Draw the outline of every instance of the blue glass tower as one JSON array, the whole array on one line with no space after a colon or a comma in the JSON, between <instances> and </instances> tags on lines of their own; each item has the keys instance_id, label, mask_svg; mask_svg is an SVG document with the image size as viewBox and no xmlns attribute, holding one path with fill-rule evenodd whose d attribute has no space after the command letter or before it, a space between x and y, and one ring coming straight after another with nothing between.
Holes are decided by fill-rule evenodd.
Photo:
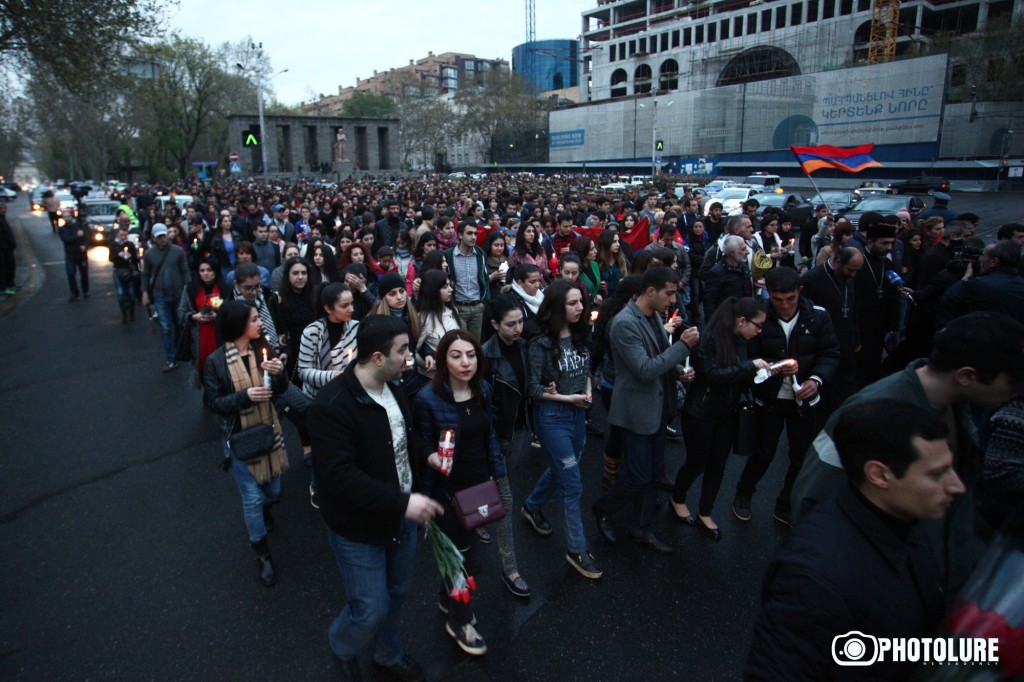
<instances>
[{"instance_id":1,"label":"blue glass tower","mask_svg":"<svg viewBox=\"0 0 1024 682\"><path fill-rule=\"evenodd\" d=\"M535 87L537 92L556 90L578 86L579 82L579 49L578 42L574 40L543 40L524 43L513 48L512 59L512 69L522 78Z\"/></svg>"}]
</instances>

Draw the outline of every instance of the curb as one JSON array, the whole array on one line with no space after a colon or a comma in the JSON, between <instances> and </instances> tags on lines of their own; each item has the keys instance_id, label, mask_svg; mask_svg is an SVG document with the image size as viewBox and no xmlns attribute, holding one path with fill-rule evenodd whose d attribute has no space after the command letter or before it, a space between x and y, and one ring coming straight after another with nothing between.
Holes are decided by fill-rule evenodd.
<instances>
[{"instance_id":1,"label":"curb","mask_svg":"<svg viewBox=\"0 0 1024 682\"><path fill-rule=\"evenodd\" d=\"M25 282L15 295L9 297L0 304L0 319L7 317L24 301L35 295L41 288L45 280L45 274L36 255L30 239L22 224L20 219L15 219L10 222L17 241L16 257L19 268L28 272Z\"/></svg>"}]
</instances>

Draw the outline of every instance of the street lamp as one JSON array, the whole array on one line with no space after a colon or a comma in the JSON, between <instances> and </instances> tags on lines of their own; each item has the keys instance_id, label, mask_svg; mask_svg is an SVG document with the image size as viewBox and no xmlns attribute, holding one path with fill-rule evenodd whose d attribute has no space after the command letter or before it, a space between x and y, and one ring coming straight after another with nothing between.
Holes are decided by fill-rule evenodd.
<instances>
[{"instance_id":1,"label":"street lamp","mask_svg":"<svg viewBox=\"0 0 1024 682\"><path fill-rule=\"evenodd\" d=\"M264 183L269 185L268 167L263 100L263 91L265 84L277 76L286 73L289 69L284 69L272 75L264 81L263 76L263 69L257 67L252 69L257 81L257 95L260 138L260 148ZM262 65L263 61L262 43L257 46L250 43L250 48L256 51L257 64ZM236 63L236 67L244 74L248 70L240 63Z\"/></svg>"},{"instance_id":2,"label":"street lamp","mask_svg":"<svg viewBox=\"0 0 1024 682\"><path fill-rule=\"evenodd\" d=\"M657 156L657 105L658 103L657 98L658 90L652 90L652 131L651 154L651 179L654 180L656 172L657 164L656 160ZM669 107L673 105L675 101L670 101L665 107ZM639 107L646 108L644 104L640 102Z\"/></svg>"}]
</instances>

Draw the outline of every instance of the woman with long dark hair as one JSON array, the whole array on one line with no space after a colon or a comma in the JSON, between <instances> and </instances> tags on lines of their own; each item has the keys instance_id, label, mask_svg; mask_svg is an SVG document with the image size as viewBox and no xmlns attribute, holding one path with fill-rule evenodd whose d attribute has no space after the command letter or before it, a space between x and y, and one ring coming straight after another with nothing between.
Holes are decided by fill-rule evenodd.
<instances>
[{"instance_id":1,"label":"woman with long dark hair","mask_svg":"<svg viewBox=\"0 0 1024 682\"><path fill-rule=\"evenodd\" d=\"M182 326L189 325L191 329L192 351L192 372L190 376L190 384L197 389L203 386L203 373L207 357L223 342L217 335L216 323L217 313L229 290L219 277L219 269L215 259L205 255L198 261L198 277L185 285L179 305L178 314Z\"/></svg>"},{"instance_id":2,"label":"woman with long dark hair","mask_svg":"<svg viewBox=\"0 0 1024 682\"><path fill-rule=\"evenodd\" d=\"M767 314L753 299L731 297L722 302L708 321L694 355L695 378L683 404L681 422L688 457L677 475L671 501L672 509L679 520L700 530L702 534L713 540L720 540L721 532L711 517L716 497L721 484L727 459L737 433L738 413L746 392L752 387L755 374L760 369L770 370L770 364L762 359L748 359L746 342L759 334ZM701 473L703 477L697 520L691 515L686 502L687 491Z\"/></svg>"},{"instance_id":3,"label":"woman with long dark hair","mask_svg":"<svg viewBox=\"0 0 1024 682\"><path fill-rule=\"evenodd\" d=\"M585 286L588 294L588 300L592 302L592 306L596 308L600 304L604 289L601 276L600 267L597 261L598 251L597 247L591 239L584 236L574 238L570 251L578 256L581 263L579 277L579 282Z\"/></svg>"},{"instance_id":4,"label":"woman with long dark hair","mask_svg":"<svg viewBox=\"0 0 1024 682\"><path fill-rule=\"evenodd\" d=\"M514 268L524 264L536 266L539 270L543 281L549 280L551 276L547 253L542 244L538 228L532 221L523 224L517 233L514 247L510 259L510 265Z\"/></svg>"},{"instance_id":5,"label":"woman with long dark hair","mask_svg":"<svg viewBox=\"0 0 1024 682\"><path fill-rule=\"evenodd\" d=\"M453 304L453 288L444 269L437 269L424 273L416 307L420 323L420 334L416 346L416 359L418 371L427 378L433 378L435 369L435 352L442 337L449 331L460 328L458 313Z\"/></svg>"},{"instance_id":6,"label":"woman with long dark hair","mask_svg":"<svg viewBox=\"0 0 1024 682\"><path fill-rule=\"evenodd\" d=\"M614 295L616 288L621 280L629 274L629 265L623 254L619 233L612 229L605 229L599 237L597 245L598 250L597 261L600 272L601 281L605 283L608 297Z\"/></svg>"},{"instance_id":7,"label":"woman with long dark hair","mask_svg":"<svg viewBox=\"0 0 1024 682\"><path fill-rule=\"evenodd\" d=\"M436 520L463 553L468 575L478 574L480 566L478 534L461 528L452 506L451 495L490 479L499 480L506 476L503 458L496 436L491 408L492 388L485 380L486 364L482 348L473 334L463 330L453 330L444 334L437 347L437 369L432 381L419 392L414 403L415 431L425 451L435 450L445 430L454 432L454 457L450 473L446 476L435 473L432 494L445 508L445 514ZM445 630L467 654L481 655L487 652L486 644L476 628L476 619L470 606L449 596L455 585L443 580L440 590L439 608L447 614ZM440 459L436 452L427 459L434 468L440 470Z\"/></svg>"},{"instance_id":8,"label":"woman with long dark hair","mask_svg":"<svg viewBox=\"0 0 1024 682\"><path fill-rule=\"evenodd\" d=\"M279 292L280 308L286 329L285 338L281 345L287 347L287 358L286 369L289 377L297 378L295 372L303 330L319 316L316 303L319 287L311 282L309 264L303 259L294 257L287 260L284 265L284 281Z\"/></svg>"},{"instance_id":9,"label":"woman with long dark hair","mask_svg":"<svg viewBox=\"0 0 1024 682\"><path fill-rule=\"evenodd\" d=\"M406 291L411 301L417 296L421 280L423 265L428 255L438 249L437 237L431 232L424 232L418 239L412 255L412 261L409 265L406 275Z\"/></svg>"},{"instance_id":10,"label":"woman with long dark hair","mask_svg":"<svg viewBox=\"0 0 1024 682\"><path fill-rule=\"evenodd\" d=\"M536 321L541 333L529 342L528 394L533 403L534 428L548 459L548 465L520 510L536 532L548 536L553 530L540 510L556 490L562 502L567 548L566 560L582 575L596 580L603 574L588 551L581 513L582 485L579 464L585 444L585 419L592 400L590 354L587 344L588 323L583 316L583 295L578 287L566 280L557 280L547 287Z\"/></svg>"},{"instance_id":11,"label":"woman with long dark hair","mask_svg":"<svg viewBox=\"0 0 1024 682\"><path fill-rule=\"evenodd\" d=\"M315 289L319 289L323 285L334 282L340 282L341 278L333 251L326 245L322 243L316 243L306 258L310 265L310 280Z\"/></svg>"},{"instance_id":12,"label":"woman with long dark hair","mask_svg":"<svg viewBox=\"0 0 1024 682\"><path fill-rule=\"evenodd\" d=\"M268 345L262 333L262 322L256 307L247 301L225 301L218 313L218 322L224 343L207 358L204 376L204 404L220 417L223 437L224 468L230 471L241 493L244 518L250 541L256 555L260 580L267 587L275 585L276 577L267 540L267 532L274 527L269 508L279 500L281 485L281 475L289 466L281 427L272 400L286 391L288 385L283 364ZM262 424L271 426L273 431L273 445L269 453L243 462L232 450L229 440L233 434Z\"/></svg>"},{"instance_id":13,"label":"woman with long dark hair","mask_svg":"<svg viewBox=\"0 0 1024 682\"><path fill-rule=\"evenodd\" d=\"M241 235L233 229L230 214L219 217L215 231L210 243L210 251L212 255L218 262L222 276L226 279L236 266L236 246L243 240Z\"/></svg>"}]
</instances>

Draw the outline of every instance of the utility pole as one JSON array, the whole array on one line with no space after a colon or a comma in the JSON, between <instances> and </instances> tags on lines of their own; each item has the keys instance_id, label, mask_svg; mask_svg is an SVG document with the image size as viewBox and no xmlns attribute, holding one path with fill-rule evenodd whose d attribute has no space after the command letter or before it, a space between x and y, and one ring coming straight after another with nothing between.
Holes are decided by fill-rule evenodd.
<instances>
[{"instance_id":1,"label":"utility pole","mask_svg":"<svg viewBox=\"0 0 1024 682\"><path fill-rule=\"evenodd\" d=\"M264 85L277 76L289 70L285 69L264 80L264 74L266 70L265 56L262 47L262 43L256 44L250 43L250 50L255 56L255 66L248 67L240 63L236 63L236 68L242 73L250 72L256 80L259 125L260 135L260 146L263 182L269 184L268 160L267 155L267 140L265 132L265 126L263 98Z\"/></svg>"}]
</instances>

